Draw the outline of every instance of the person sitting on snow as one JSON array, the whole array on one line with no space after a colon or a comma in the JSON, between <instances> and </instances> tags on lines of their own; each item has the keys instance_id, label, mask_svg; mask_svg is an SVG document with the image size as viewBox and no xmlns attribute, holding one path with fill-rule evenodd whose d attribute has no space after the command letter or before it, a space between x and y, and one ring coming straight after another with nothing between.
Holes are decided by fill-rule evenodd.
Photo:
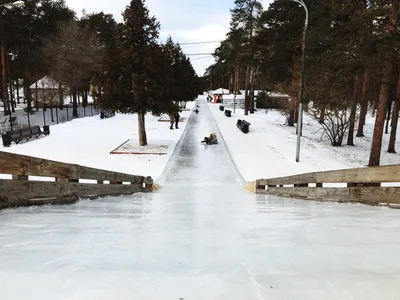
<instances>
[{"instance_id":1,"label":"person sitting on snow","mask_svg":"<svg viewBox=\"0 0 400 300\"><path fill-rule=\"evenodd\" d=\"M215 133L211 133L210 136L211 137L205 137L203 141L201 141L201 143L212 144L216 144L218 142L217 139L216 135Z\"/></svg>"}]
</instances>

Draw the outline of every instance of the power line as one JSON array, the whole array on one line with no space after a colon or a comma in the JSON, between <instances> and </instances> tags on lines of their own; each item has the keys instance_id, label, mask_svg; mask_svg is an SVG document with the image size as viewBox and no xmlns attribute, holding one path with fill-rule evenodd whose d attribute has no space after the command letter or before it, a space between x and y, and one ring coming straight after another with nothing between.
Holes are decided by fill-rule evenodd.
<instances>
[{"instance_id":1,"label":"power line","mask_svg":"<svg viewBox=\"0 0 400 300\"><path fill-rule=\"evenodd\" d=\"M208 55L212 55L215 53L185 53L186 56L201 56Z\"/></svg>"},{"instance_id":2,"label":"power line","mask_svg":"<svg viewBox=\"0 0 400 300\"><path fill-rule=\"evenodd\" d=\"M217 40L215 41L211 41L195 42L188 42L180 43L178 42L179 45L193 45L204 44L208 44L222 42L221 40Z\"/></svg>"},{"instance_id":3,"label":"power line","mask_svg":"<svg viewBox=\"0 0 400 300\"><path fill-rule=\"evenodd\" d=\"M191 61L205 59L209 59L213 57L211 56L203 56L205 57L200 57L192 58Z\"/></svg>"}]
</instances>

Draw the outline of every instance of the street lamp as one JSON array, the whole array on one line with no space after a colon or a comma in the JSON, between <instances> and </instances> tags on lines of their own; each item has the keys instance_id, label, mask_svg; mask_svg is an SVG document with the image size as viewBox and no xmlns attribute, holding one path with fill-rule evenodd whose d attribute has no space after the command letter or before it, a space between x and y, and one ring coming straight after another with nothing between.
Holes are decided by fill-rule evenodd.
<instances>
[{"instance_id":1,"label":"street lamp","mask_svg":"<svg viewBox=\"0 0 400 300\"><path fill-rule=\"evenodd\" d=\"M302 53L302 58L301 79L299 97L299 110L297 126L297 137L296 158L296 162L299 162L300 158L300 148L302 131L303 123L303 108L304 86L304 78L305 64L306 42L307 31L309 18L309 14L308 9L304 1L305 0L289 0L295 2L301 5L304 9L306 14L303 34Z\"/></svg>"},{"instance_id":2,"label":"street lamp","mask_svg":"<svg viewBox=\"0 0 400 300\"><path fill-rule=\"evenodd\" d=\"M5 116L8 112L10 119L10 125L12 131L11 113L11 110L10 105L8 99L7 82L6 78L7 74L6 69L6 54L4 32L4 24L3 11L2 9L0 19L1 17L1 53L2 75L2 93L3 99ZM0 6L4 9L8 7L22 7L26 4L25 3L24 1L15 1L15 2L3 4L1 5Z\"/></svg>"},{"instance_id":3,"label":"street lamp","mask_svg":"<svg viewBox=\"0 0 400 300\"><path fill-rule=\"evenodd\" d=\"M0 5L1 7L5 7L9 6L14 7L22 7L26 4L25 3L24 1L15 1L15 2L3 4Z\"/></svg>"}]
</instances>

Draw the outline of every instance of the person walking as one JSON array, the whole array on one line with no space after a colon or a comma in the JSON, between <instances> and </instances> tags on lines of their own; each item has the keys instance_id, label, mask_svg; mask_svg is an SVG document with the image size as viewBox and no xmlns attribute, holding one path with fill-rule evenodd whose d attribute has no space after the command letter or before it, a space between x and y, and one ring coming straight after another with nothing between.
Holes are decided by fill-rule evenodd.
<instances>
[{"instance_id":1,"label":"person walking","mask_svg":"<svg viewBox=\"0 0 400 300\"><path fill-rule=\"evenodd\" d=\"M178 129L179 129L178 124L179 124L180 116L178 112L176 112L174 116L175 120L175 128Z\"/></svg>"}]
</instances>

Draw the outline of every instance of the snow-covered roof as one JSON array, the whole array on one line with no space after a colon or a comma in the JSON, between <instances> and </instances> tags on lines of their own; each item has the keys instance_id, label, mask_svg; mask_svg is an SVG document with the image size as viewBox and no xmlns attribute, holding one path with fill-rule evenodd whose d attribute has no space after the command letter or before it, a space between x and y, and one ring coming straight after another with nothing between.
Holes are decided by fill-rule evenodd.
<instances>
[{"instance_id":1,"label":"snow-covered roof","mask_svg":"<svg viewBox=\"0 0 400 300\"><path fill-rule=\"evenodd\" d=\"M227 89L220 88L211 92L214 94L220 95L223 94L230 94L230 91Z\"/></svg>"},{"instance_id":2,"label":"snow-covered roof","mask_svg":"<svg viewBox=\"0 0 400 300\"><path fill-rule=\"evenodd\" d=\"M53 79L47 76L42 77L44 78L39 79L36 83L33 83L30 87L31 89L35 89L36 88L36 84L37 82L37 88L40 89L59 89L59 83Z\"/></svg>"},{"instance_id":3,"label":"snow-covered roof","mask_svg":"<svg viewBox=\"0 0 400 300\"><path fill-rule=\"evenodd\" d=\"M273 92L274 91L270 92L267 92L267 94L269 97L280 98L290 98L290 96L289 95L278 92Z\"/></svg>"},{"instance_id":4,"label":"snow-covered roof","mask_svg":"<svg viewBox=\"0 0 400 300\"><path fill-rule=\"evenodd\" d=\"M279 98L290 98L290 96L286 94L278 92L272 91L268 92L267 91L267 95L270 97ZM260 92L263 92L260 90L255 90L254 93L255 96L258 96ZM240 90L241 94L243 95L245 94L245 90Z\"/></svg>"},{"instance_id":5,"label":"snow-covered roof","mask_svg":"<svg viewBox=\"0 0 400 300\"><path fill-rule=\"evenodd\" d=\"M235 99L235 95L233 94L228 94L230 95L225 95L223 96L223 100L233 100ZM237 100L244 99L244 94L242 95L238 95L240 94L236 95L236 98Z\"/></svg>"}]
</instances>

